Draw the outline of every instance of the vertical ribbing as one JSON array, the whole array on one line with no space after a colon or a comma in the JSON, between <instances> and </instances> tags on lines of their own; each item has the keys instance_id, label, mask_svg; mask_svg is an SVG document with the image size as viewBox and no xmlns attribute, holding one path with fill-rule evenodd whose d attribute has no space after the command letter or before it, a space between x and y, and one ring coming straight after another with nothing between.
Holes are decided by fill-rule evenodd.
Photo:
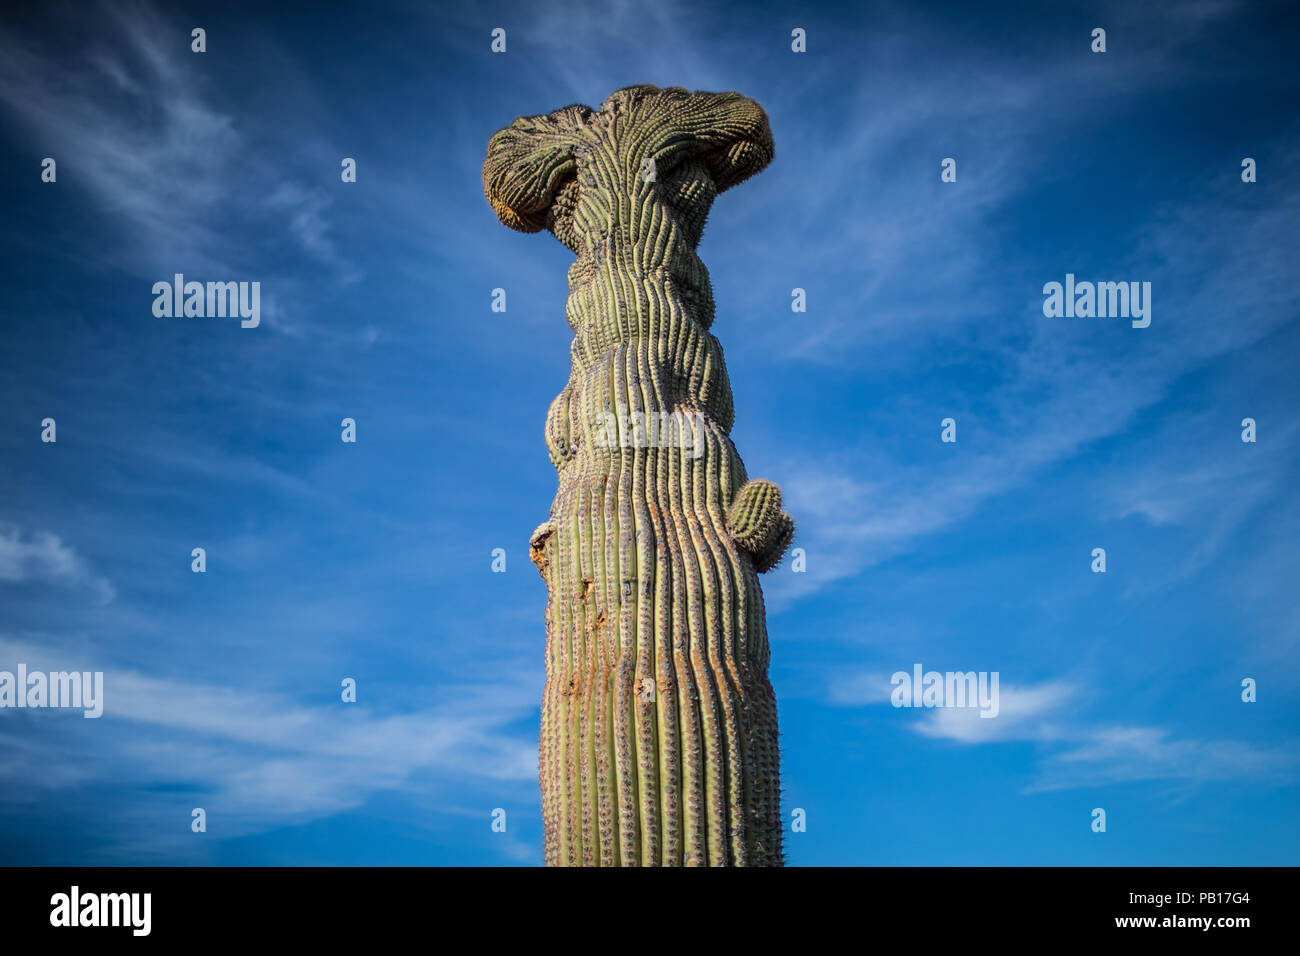
<instances>
[{"instance_id":1,"label":"vertical ribbing","mask_svg":"<svg viewBox=\"0 0 1300 956\"><path fill-rule=\"evenodd\" d=\"M576 105L542 117L522 118L492 137L483 176L488 195L504 224L527 231L548 228L576 253L565 312L574 337L570 380L547 414L545 436L560 481L549 522L534 533L532 553L548 587L546 673L539 752L546 861L558 865L773 865L782 863L776 706L767 674L769 653L758 573L775 564L794 530L774 485L748 479L728 435L734 418L722 349L710 331L714 303L706 269L694 251L714 196L757 171L771 159L771 140L763 110L741 96L636 87L614 93L598 112ZM692 438L702 422L702 454L671 444L672 431L650 444L632 430L633 415L677 415ZM641 181L642 159L656 159L656 182Z\"/></svg>"}]
</instances>

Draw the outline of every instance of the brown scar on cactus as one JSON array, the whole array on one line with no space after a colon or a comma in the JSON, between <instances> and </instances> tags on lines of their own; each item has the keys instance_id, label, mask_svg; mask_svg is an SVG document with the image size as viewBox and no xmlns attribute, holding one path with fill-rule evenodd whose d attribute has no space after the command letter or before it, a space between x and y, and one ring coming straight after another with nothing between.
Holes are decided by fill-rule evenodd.
<instances>
[{"instance_id":1,"label":"brown scar on cactus","mask_svg":"<svg viewBox=\"0 0 1300 956\"><path fill-rule=\"evenodd\" d=\"M644 85L617 90L597 109L577 103L542 115L520 117L490 137L482 174L486 197L503 225L524 232L549 231L575 255L564 314L573 333L570 376L547 411L542 434L559 482L549 519L530 536L530 555L547 584L545 684L539 752L545 858L549 865L779 865L783 864L777 712L768 672L770 653L758 574L775 566L793 539L794 526L775 483L749 478L730 437L735 412L722 348L711 330L716 310L707 269L695 252L714 198L762 170L775 155L767 116L758 104L736 92L710 93ZM645 439L645 427L604 427L619 416L690 416L692 445ZM588 632L593 594L604 602Z\"/></svg>"},{"instance_id":2,"label":"brown scar on cactus","mask_svg":"<svg viewBox=\"0 0 1300 956\"><path fill-rule=\"evenodd\" d=\"M554 526L548 521L539 526L530 537L529 548L529 557L545 580L548 563L545 551L546 543L555 532Z\"/></svg>"}]
</instances>

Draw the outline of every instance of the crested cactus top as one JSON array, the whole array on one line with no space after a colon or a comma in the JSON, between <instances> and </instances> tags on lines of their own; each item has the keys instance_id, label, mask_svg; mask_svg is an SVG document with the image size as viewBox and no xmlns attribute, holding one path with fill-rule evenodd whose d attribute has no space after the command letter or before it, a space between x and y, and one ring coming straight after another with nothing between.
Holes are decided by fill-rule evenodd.
<instances>
[{"instance_id":1,"label":"crested cactus top","mask_svg":"<svg viewBox=\"0 0 1300 956\"><path fill-rule=\"evenodd\" d=\"M650 159L661 179L684 159L693 158L705 168L718 194L761 171L773 159L774 147L767 116L758 103L737 93L690 92L680 87L661 88L639 84L613 92L597 110L578 103L542 115L520 118L491 137L483 170L484 192L503 224L523 232L537 232L546 227L577 252L567 238L573 234L569 223L584 195L582 169L601 146L612 148L614 161L634 161L635 165L622 171L630 177L640 172L642 160ZM577 195L563 198L572 189Z\"/></svg>"}]
</instances>

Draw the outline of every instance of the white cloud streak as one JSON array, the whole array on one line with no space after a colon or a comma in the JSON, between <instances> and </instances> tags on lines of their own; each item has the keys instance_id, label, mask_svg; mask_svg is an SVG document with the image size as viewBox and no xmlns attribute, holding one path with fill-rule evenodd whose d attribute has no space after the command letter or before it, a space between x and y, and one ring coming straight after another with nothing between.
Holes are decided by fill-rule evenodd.
<instances>
[{"instance_id":1,"label":"white cloud streak","mask_svg":"<svg viewBox=\"0 0 1300 956\"><path fill-rule=\"evenodd\" d=\"M342 703L338 686L320 687L320 703L305 705L276 693L142 675L133 670L98 667L78 654L13 638L0 638L0 667L22 661L33 669L104 670L104 716L98 721L60 721L61 714L42 712L35 717L44 724L40 747L19 735L5 734L0 776L7 802L42 801L42 794L75 786L183 786L185 800L222 819L222 836L239 836L318 819L357 808L373 795L385 791L433 792L455 780L458 787L491 788L508 795L532 791L536 774L536 742L511 730L510 725L532 713L529 690L512 684L439 686L437 703L421 711L383 715L365 704L366 684L361 681L357 704ZM145 847L152 842L150 828L141 820L142 831L120 835ZM29 713L28 731L36 730Z\"/></svg>"},{"instance_id":2,"label":"white cloud streak","mask_svg":"<svg viewBox=\"0 0 1300 956\"><path fill-rule=\"evenodd\" d=\"M94 573L77 551L58 536L48 531L39 530L25 537L15 525L0 524L0 582L19 584L53 584L88 590L96 604L105 605L113 601L116 593L112 584L105 578Z\"/></svg>"}]
</instances>

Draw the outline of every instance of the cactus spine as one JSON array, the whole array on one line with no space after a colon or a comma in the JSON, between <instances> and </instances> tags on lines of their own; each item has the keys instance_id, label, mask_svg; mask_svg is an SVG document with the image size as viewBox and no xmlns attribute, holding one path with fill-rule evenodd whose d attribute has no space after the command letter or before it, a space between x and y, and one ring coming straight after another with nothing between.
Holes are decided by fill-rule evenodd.
<instances>
[{"instance_id":1,"label":"cactus spine","mask_svg":"<svg viewBox=\"0 0 1300 956\"><path fill-rule=\"evenodd\" d=\"M570 378L546 415L545 441L560 481L549 519L532 534L530 553L548 587L546 666L540 745L540 779L548 865L781 865L782 859L778 735L762 594L756 575L778 563L794 533L776 484L748 477L729 436L735 415L721 347L710 331L715 308L707 271L695 251L714 196L763 169L774 155L767 117L758 104L738 94L637 86L615 91L596 112L583 104L517 120L491 137L482 173L487 197L503 224L528 233L547 229L574 253L565 315L574 334Z\"/></svg>"}]
</instances>

